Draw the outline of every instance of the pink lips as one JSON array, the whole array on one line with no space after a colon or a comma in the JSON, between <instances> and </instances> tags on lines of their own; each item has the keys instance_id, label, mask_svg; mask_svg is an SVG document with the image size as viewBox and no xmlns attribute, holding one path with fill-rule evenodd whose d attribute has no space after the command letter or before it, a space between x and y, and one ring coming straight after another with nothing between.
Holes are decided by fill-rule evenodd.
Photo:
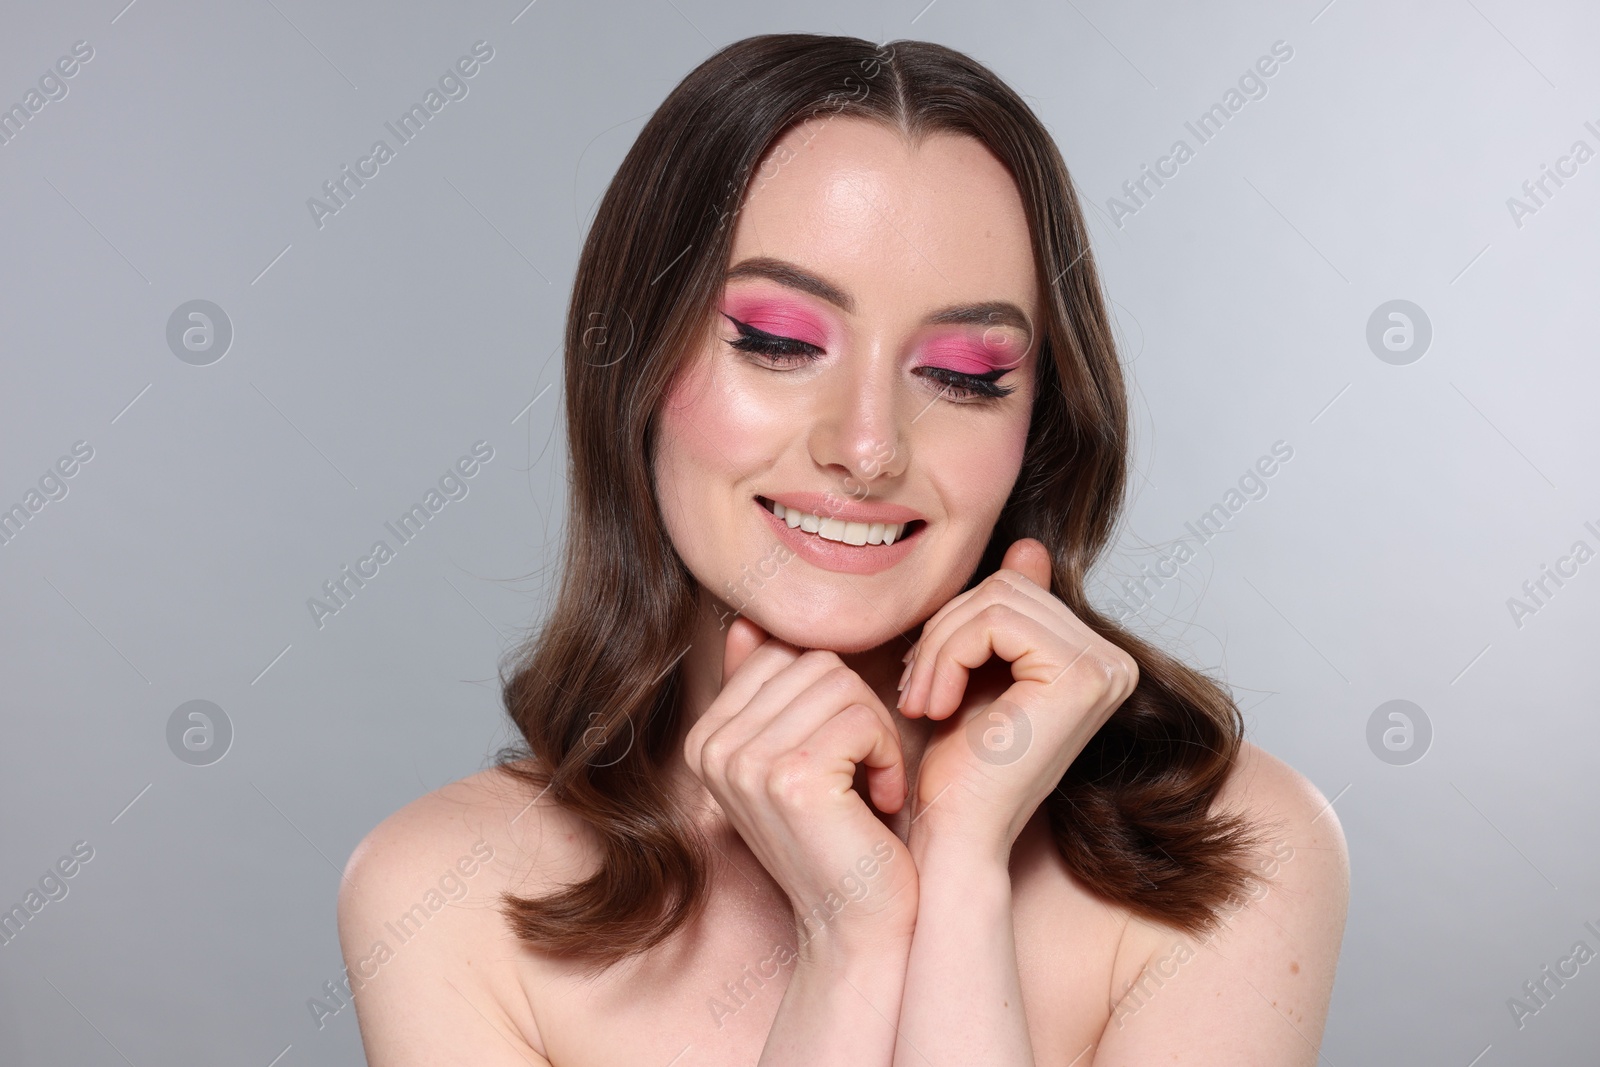
<instances>
[{"instance_id":1,"label":"pink lips","mask_svg":"<svg viewBox=\"0 0 1600 1067\"><path fill-rule=\"evenodd\" d=\"M759 498L752 501L776 536L795 553L819 568L836 572L869 575L886 570L902 560L920 544L920 535L927 522L920 522L891 545L867 545L856 546L834 541L788 526L786 521L777 517ZM773 499L784 506L852 522L909 522L922 517L908 508L885 504L871 505L841 501L838 497L815 493L787 493Z\"/></svg>"},{"instance_id":2,"label":"pink lips","mask_svg":"<svg viewBox=\"0 0 1600 1067\"><path fill-rule=\"evenodd\" d=\"M826 518L830 517L849 522L866 522L903 523L925 518L921 514L907 507L884 503L869 504L851 500L836 493L820 492L786 492L765 497L787 508L794 508Z\"/></svg>"}]
</instances>

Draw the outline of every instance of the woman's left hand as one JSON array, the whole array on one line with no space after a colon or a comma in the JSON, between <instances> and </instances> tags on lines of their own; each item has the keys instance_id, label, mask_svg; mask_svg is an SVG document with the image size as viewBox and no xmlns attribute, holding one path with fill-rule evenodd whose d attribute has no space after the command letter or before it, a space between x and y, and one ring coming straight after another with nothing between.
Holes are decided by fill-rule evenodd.
<instances>
[{"instance_id":1,"label":"woman's left hand","mask_svg":"<svg viewBox=\"0 0 1600 1067\"><path fill-rule=\"evenodd\" d=\"M947 721L925 748L918 773L912 835L1007 863L1013 842L1086 744L1138 684L1138 665L1128 653L1097 635L1049 590L1051 572L1048 551L1037 539L1023 538L1011 544L998 571L945 605L923 625L903 691L901 714ZM1009 662L1011 683L997 698L973 691L968 676L995 656Z\"/></svg>"}]
</instances>

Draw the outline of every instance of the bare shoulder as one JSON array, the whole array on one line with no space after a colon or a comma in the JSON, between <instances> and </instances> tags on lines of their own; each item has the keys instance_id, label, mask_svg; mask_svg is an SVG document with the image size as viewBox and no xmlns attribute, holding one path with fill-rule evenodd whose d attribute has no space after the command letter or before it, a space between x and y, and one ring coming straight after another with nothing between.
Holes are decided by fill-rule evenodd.
<instances>
[{"instance_id":1,"label":"bare shoulder","mask_svg":"<svg viewBox=\"0 0 1600 1067\"><path fill-rule=\"evenodd\" d=\"M496 876L497 887L512 890L521 882L531 889L572 857L581 826L536 789L501 767L491 767L426 793L386 817L361 840L347 860L345 890L352 889L358 873L380 882L407 875L424 863L453 862L466 856L483 854L480 861Z\"/></svg>"},{"instance_id":2,"label":"bare shoulder","mask_svg":"<svg viewBox=\"0 0 1600 1067\"><path fill-rule=\"evenodd\" d=\"M1253 882L1246 897L1229 901L1221 911L1225 933L1241 920L1280 925L1281 931L1313 950L1313 962L1320 963L1330 987L1347 914L1349 893L1349 860L1347 842L1336 811L1325 795L1293 767L1256 745L1244 741L1229 776L1213 804L1213 811L1238 813L1255 833L1258 844L1251 862Z\"/></svg>"},{"instance_id":3,"label":"bare shoulder","mask_svg":"<svg viewBox=\"0 0 1600 1067\"><path fill-rule=\"evenodd\" d=\"M1321 890L1330 906L1337 903L1341 925L1348 892L1349 859L1346 840L1336 812L1322 792L1289 764L1249 742L1243 742L1233 768L1213 805L1213 810L1238 812L1253 826L1263 842L1261 856L1281 856L1288 851L1308 853L1308 862L1300 866L1296 882L1304 888Z\"/></svg>"},{"instance_id":4,"label":"bare shoulder","mask_svg":"<svg viewBox=\"0 0 1600 1067\"><path fill-rule=\"evenodd\" d=\"M579 861L579 827L527 783L494 766L425 794L386 817L359 842L345 865L338 898L339 935L369 1065L387 1067L468 1059L487 1065L544 1062L536 1021L516 972L520 953L501 913L502 894L538 895L555 882L569 879Z\"/></svg>"},{"instance_id":5,"label":"bare shoulder","mask_svg":"<svg viewBox=\"0 0 1600 1067\"><path fill-rule=\"evenodd\" d=\"M1249 741L1244 741L1217 801L1217 807L1243 809L1268 822L1279 816L1293 823L1303 816L1308 824L1314 819L1318 826L1326 825L1329 834L1342 846L1344 841L1342 829L1335 813L1322 792L1289 764Z\"/></svg>"},{"instance_id":6,"label":"bare shoulder","mask_svg":"<svg viewBox=\"0 0 1600 1067\"><path fill-rule=\"evenodd\" d=\"M1213 805L1213 812L1238 814L1256 837L1247 888L1217 906L1215 928L1198 937L1144 924L1135 938L1143 968L1114 991L1114 1011L1095 1053L1094 1067L1151 1062L1179 1056L1196 1065L1265 1062L1310 1066L1316 1064L1335 976L1348 905L1349 861L1344 833L1328 799L1297 770L1253 744L1245 743Z\"/></svg>"}]
</instances>

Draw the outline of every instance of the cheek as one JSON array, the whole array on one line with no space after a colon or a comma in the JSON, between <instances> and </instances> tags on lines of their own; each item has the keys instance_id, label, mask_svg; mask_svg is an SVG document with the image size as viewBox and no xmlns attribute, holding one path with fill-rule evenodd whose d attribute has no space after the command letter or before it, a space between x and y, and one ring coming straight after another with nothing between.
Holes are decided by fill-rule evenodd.
<instances>
[{"instance_id":1,"label":"cheek","mask_svg":"<svg viewBox=\"0 0 1600 1067\"><path fill-rule=\"evenodd\" d=\"M770 466L781 445L780 435L791 420L778 404L760 398L740 384L740 376L716 365L711 358L702 358L691 368L686 369L663 402L659 420L655 469L660 500L675 538L681 533L705 539L718 529L727 529L727 521L745 500L732 487Z\"/></svg>"},{"instance_id":2,"label":"cheek","mask_svg":"<svg viewBox=\"0 0 1600 1067\"><path fill-rule=\"evenodd\" d=\"M1020 471L1026 445L1027 423L995 425L989 433L964 437L952 435L937 442L929 467L947 487L953 510L958 509L961 517L974 523L992 524L1002 509Z\"/></svg>"}]
</instances>

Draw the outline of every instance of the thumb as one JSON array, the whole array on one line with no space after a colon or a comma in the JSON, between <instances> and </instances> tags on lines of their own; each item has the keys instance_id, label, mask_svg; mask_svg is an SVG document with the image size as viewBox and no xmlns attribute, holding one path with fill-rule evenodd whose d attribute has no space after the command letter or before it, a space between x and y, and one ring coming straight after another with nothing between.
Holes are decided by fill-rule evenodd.
<instances>
[{"instance_id":1,"label":"thumb","mask_svg":"<svg viewBox=\"0 0 1600 1067\"><path fill-rule=\"evenodd\" d=\"M1012 543L1005 554L1001 565L1003 569L1012 569L1024 575L1047 592L1051 589L1052 565L1049 551L1041 541L1030 537L1023 537Z\"/></svg>"},{"instance_id":2,"label":"thumb","mask_svg":"<svg viewBox=\"0 0 1600 1067\"><path fill-rule=\"evenodd\" d=\"M740 616L730 624L725 642L722 676L722 683L725 687L729 680L754 650L768 640L769 636L760 626L745 616Z\"/></svg>"}]
</instances>

